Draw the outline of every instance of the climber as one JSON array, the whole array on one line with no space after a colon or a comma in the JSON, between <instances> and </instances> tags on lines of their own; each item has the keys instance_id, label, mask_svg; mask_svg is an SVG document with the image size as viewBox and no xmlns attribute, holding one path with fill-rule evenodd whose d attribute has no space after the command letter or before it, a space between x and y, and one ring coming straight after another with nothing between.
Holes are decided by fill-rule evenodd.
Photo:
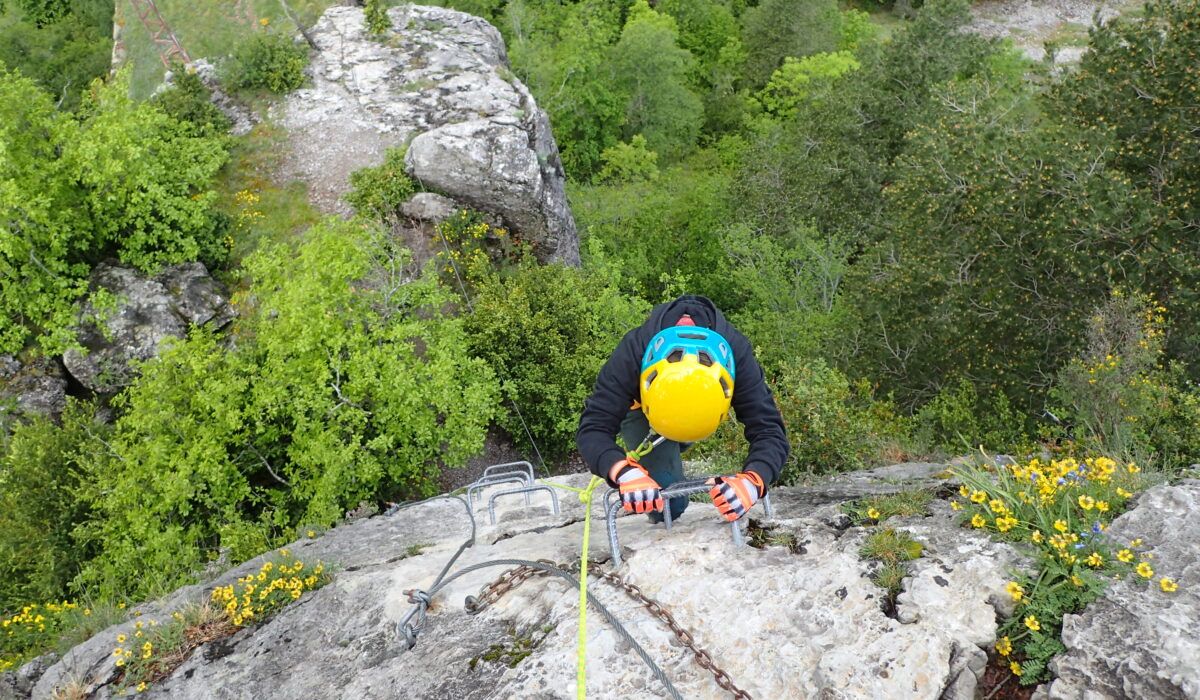
<instances>
[{"instance_id":1,"label":"climber","mask_svg":"<svg viewBox=\"0 0 1200 700\"><path fill-rule=\"evenodd\" d=\"M661 522L664 505L660 490L683 478L681 452L716 431L732 406L749 442L749 453L740 473L709 479L711 500L725 520L736 521L764 496L767 488L779 476L789 451L784 425L749 340L726 320L713 302L702 296L687 295L655 307L642 325L626 333L601 370L582 413L575 440L590 470L619 491L626 511L648 514L652 522ZM665 438L640 459L631 458L614 440L619 432L629 452L644 444L651 432ZM672 519L679 517L689 504L685 496L669 502Z\"/></svg>"}]
</instances>

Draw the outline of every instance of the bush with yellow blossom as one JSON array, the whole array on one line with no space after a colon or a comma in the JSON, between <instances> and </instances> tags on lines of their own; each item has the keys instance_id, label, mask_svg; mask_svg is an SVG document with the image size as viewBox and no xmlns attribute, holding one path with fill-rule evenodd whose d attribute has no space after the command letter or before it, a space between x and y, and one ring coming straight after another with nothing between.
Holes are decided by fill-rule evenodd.
<instances>
[{"instance_id":1,"label":"bush with yellow blossom","mask_svg":"<svg viewBox=\"0 0 1200 700\"><path fill-rule=\"evenodd\" d=\"M279 554L263 563L258 573L239 578L236 583L214 589L212 593L212 599L235 626L245 626L266 618L300 597L303 593L320 588L331 580L327 565L319 561L305 562L294 557L284 548Z\"/></svg>"},{"instance_id":2,"label":"bush with yellow blossom","mask_svg":"<svg viewBox=\"0 0 1200 700\"><path fill-rule=\"evenodd\" d=\"M35 603L23 606L19 612L0 620L0 673L20 665L30 658L53 647L64 629L73 624L76 617L90 611L73 602L64 601L42 604Z\"/></svg>"},{"instance_id":3,"label":"bush with yellow blossom","mask_svg":"<svg viewBox=\"0 0 1200 700\"><path fill-rule=\"evenodd\" d=\"M1078 611L1098 597L1108 581L1130 575L1148 582L1157 576L1146 544L1139 539L1127 543L1108 536L1107 527L1132 496L1149 483L1135 463L1120 464L1106 457L1083 459L1067 458L1045 462L1038 459L996 467L989 464L958 467L954 470L961 483L959 497L950 502L965 526L986 531L1003 540L1027 543L1036 550L1036 574L1020 576L1007 584L1007 591L1017 605L1017 613L1003 624L994 651L1008 660L1011 671L1021 677L1021 684L1031 684L1047 678L1046 662L1065 649L1060 640L1062 615ZM1171 578L1159 576L1154 589L1168 594L1178 588Z\"/></svg>"}]
</instances>

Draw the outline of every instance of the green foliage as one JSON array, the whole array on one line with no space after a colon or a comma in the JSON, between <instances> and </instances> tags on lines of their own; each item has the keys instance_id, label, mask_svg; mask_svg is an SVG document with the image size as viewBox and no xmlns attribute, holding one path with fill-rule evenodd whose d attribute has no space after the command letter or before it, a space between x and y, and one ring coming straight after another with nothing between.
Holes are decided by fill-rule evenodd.
<instances>
[{"instance_id":1,"label":"green foliage","mask_svg":"<svg viewBox=\"0 0 1200 700\"><path fill-rule=\"evenodd\" d=\"M391 21L387 14L387 6L384 0L366 0L364 11L366 25L370 33L374 35L380 35L392 28Z\"/></svg>"},{"instance_id":2,"label":"green foliage","mask_svg":"<svg viewBox=\"0 0 1200 700\"><path fill-rule=\"evenodd\" d=\"M816 80L830 81L859 68L860 64L849 50L836 52L812 54L801 59L786 56L782 66L773 73L766 86L756 94L755 100L767 114L780 119L795 119L798 104L808 96L810 83Z\"/></svg>"},{"instance_id":3,"label":"green foliage","mask_svg":"<svg viewBox=\"0 0 1200 700\"><path fill-rule=\"evenodd\" d=\"M70 401L57 426L50 418L37 417L16 427L0 457L0 611L15 611L25 604L36 601L59 600L66 595L67 584L76 574L79 563L86 559L87 551L72 536L73 529L88 515L89 503L77 496L83 463L103 464L107 460L104 441L108 428L94 419L94 406Z\"/></svg>"},{"instance_id":4,"label":"green foliage","mask_svg":"<svg viewBox=\"0 0 1200 700\"><path fill-rule=\"evenodd\" d=\"M572 447L579 416L598 370L625 333L643 320L647 305L618 291L614 282L597 273L562 266L525 263L508 276L491 275L479 285L472 312L466 320L471 352L492 368L501 381L505 397L518 404L536 443L551 455L563 455ZM525 441L523 430L513 411L503 413L500 424L519 441Z\"/></svg>"},{"instance_id":5,"label":"green foliage","mask_svg":"<svg viewBox=\"0 0 1200 700\"><path fill-rule=\"evenodd\" d=\"M658 180L659 173L657 165L658 153L648 149L646 139L641 134L637 134L627 143L621 143L604 150L601 155L603 166L597 176L597 180L602 183L620 183Z\"/></svg>"},{"instance_id":6,"label":"green foliage","mask_svg":"<svg viewBox=\"0 0 1200 700\"><path fill-rule=\"evenodd\" d=\"M400 205L417 191L416 185L405 171L405 159L406 147L394 147L387 150L383 163L379 166L363 168L350 174L350 183L353 189L345 195L346 202L360 215L370 217L385 223L393 223L398 214Z\"/></svg>"},{"instance_id":7,"label":"green foliage","mask_svg":"<svg viewBox=\"0 0 1200 700\"><path fill-rule=\"evenodd\" d=\"M308 62L307 47L297 43L284 33L260 32L237 47L225 68L225 79L236 89L264 89L279 95L298 88L304 83L304 70Z\"/></svg>"},{"instance_id":8,"label":"green foliage","mask_svg":"<svg viewBox=\"0 0 1200 700\"><path fill-rule=\"evenodd\" d=\"M851 521L856 525L880 523L894 516L907 517L928 515L929 511L928 507L933 498L933 494L929 490L915 489L889 494L865 497L842 505L842 511L851 517Z\"/></svg>"},{"instance_id":9,"label":"green foliage","mask_svg":"<svg viewBox=\"0 0 1200 700\"><path fill-rule=\"evenodd\" d=\"M63 109L74 110L79 104L81 95L92 80L105 76L110 69L112 42L113 0L54 0L50 2L13 2L6 8L0 2L0 63L19 71L49 93Z\"/></svg>"},{"instance_id":10,"label":"green foliage","mask_svg":"<svg viewBox=\"0 0 1200 700\"><path fill-rule=\"evenodd\" d=\"M1077 69L1056 87L1050 103L1055 115L1084 133L1100 147L1094 152L1104 170L1132 191L1120 191L1127 213L1105 199L1104 191L1086 205L1107 211L1109 223L1097 236L1102 247L1090 249L1087 254L1117 257L1131 251L1137 264L1124 263L1111 274L1131 289L1153 295L1172 309L1174 331L1167 339L1168 357L1185 362L1190 378L1200 379L1200 287L1199 241L1192 233L1200 222L1200 133L1194 128L1200 116L1200 77L1194 69L1200 50L1200 0L1155 0L1146 4L1140 19L1115 19L1090 32L1089 48ZM1113 210L1124 215L1119 220L1109 212ZM1092 296L1088 308L1100 301Z\"/></svg>"},{"instance_id":11,"label":"green foliage","mask_svg":"<svg viewBox=\"0 0 1200 700\"><path fill-rule=\"evenodd\" d=\"M791 453L779 483L794 484L809 476L863 468L876 461L882 449L903 438L906 431L905 422L896 415L889 402L873 399L869 385L864 381L850 382L844 375L821 360L795 361L785 365L772 382L776 400L787 427ZM734 429L725 424L718 433L710 450L725 457L736 451Z\"/></svg>"},{"instance_id":12,"label":"green foliage","mask_svg":"<svg viewBox=\"0 0 1200 700\"><path fill-rule=\"evenodd\" d=\"M227 155L222 139L199 135L151 104L138 104L127 98L127 73L120 74L107 85L95 84L77 118L54 111L49 98L29 81L13 73L0 73L0 276L16 282L0 288L0 350L16 352L33 333L40 333L42 347L51 352L68 344L73 302L85 292L85 279L93 262L111 254L142 269L198 258L219 263L223 253L221 221L211 213L214 194L207 189Z\"/></svg>"},{"instance_id":13,"label":"green foliage","mask_svg":"<svg viewBox=\"0 0 1200 700\"><path fill-rule=\"evenodd\" d=\"M823 236L808 226L798 226L784 236L775 237L753 232L743 224L723 231L720 241L724 253L719 266L725 285L725 295L738 310L730 314L731 320L754 341L759 358L768 372L793 363L797 358L813 356L837 333L842 315L838 302L838 292L847 268L848 244L834 236Z\"/></svg>"},{"instance_id":14,"label":"green foliage","mask_svg":"<svg viewBox=\"0 0 1200 700\"><path fill-rule=\"evenodd\" d=\"M225 134L231 126L231 122L211 100L212 92L204 83L196 72L176 63L172 71L173 77L172 86L154 96L153 102L157 107L182 125L191 126L198 135L213 136Z\"/></svg>"},{"instance_id":15,"label":"green foliage","mask_svg":"<svg viewBox=\"0 0 1200 700\"><path fill-rule=\"evenodd\" d=\"M923 550L923 546L906 533L890 528L884 528L873 532L866 538L860 551L863 557L889 564L911 561L920 558Z\"/></svg>"},{"instance_id":16,"label":"green foliage","mask_svg":"<svg viewBox=\"0 0 1200 700\"><path fill-rule=\"evenodd\" d=\"M1030 438L1025 430L1027 421L1011 404L1003 392L995 392L989 397L981 397L975 385L968 380L962 379L955 384L945 386L933 399L922 406L916 413L914 433L917 442L931 448L939 448L953 452L972 451L981 447L993 452L1004 451L1020 451L1029 444Z\"/></svg>"},{"instance_id":17,"label":"green foliage","mask_svg":"<svg viewBox=\"0 0 1200 700\"><path fill-rule=\"evenodd\" d=\"M694 58L688 51L677 45L678 32L675 21L669 16L652 10L645 0L637 0L631 9L619 40L612 48L608 64L612 74L612 83L625 104L622 132L627 141L637 135L644 135L648 148L668 160L676 160L689 152L694 144L703 121L703 107L700 97L687 85L687 77L694 68Z\"/></svg>"},{"instance_id":18,"label":"green foliage","mask_svg":"<svg viewBox=\"0 0 1200 700\"><path fill-rule=\"evenodd\" d=\"M1147 545L1140 539L1121 542L1107 533L1107 527L1135 494L1151 483L1134 463L1120 464L1104 456L1078 461L1073 458L1046 462L1035 459L1023 464L1012 463L998 468L988 462L954 468L961 482L960 497L950 504L971 527L987 531L1004 540L1030 543L1035 557L1035 573L1010 582L1005 587L1017 605L1016 613L1002 624L995 650L1002 656L1011 657L1012 668L1026 685L1047 679L1046 663L1064 649L1059 639L1064 614L1077 613L1102 593L1109 579L1124 577L1147 582L1155 576L1150 554L1143 551ZM1161 574L1155 587L1165 595L1175 590L1175 580Z\"/></svg>"},{"instance_id":19,"label":"green foliage","mask_svg":"<svg viewBox=\"0 0 1200 700\"><path fill-rule=\"evenodd\" d=\"M82 110L86 117L75 137L63 145L63 158L84 190L83 202L100 241L119 243L119 259L147 271L166 264L199 258L202 249L211 249L211 242L223 233L211 212L216 194L207 188L227 158L226 145L219 139L199 136L151 104L133 102L129 97L127 78L123 77L93 90Z\"/></svg>"},{"instance_id":20,"label":"green foliage","mask_svg":"<svg viewBox=\"0 0 1200 700\"><path fill-rule=\"evenodd\" d=\"M351 223L328 221L312 229L298 250L275 244L246 261L254 285L241 302L245 313L235 330L236 350L226 351L204 332L177 344L143 367L143 378L116 400L123 412L111 441L116 457L108 468L89 467L96 513L82 533L99 554L85 566L80 583L109 595L119 591L138 596L184 581L220 550L237 548L235 560L250 554L255 543L274 543L298 524L330 525L359 501L395 500L430 495L442 466L459 464L479 449L498 397L493 374L482 362L466 357L462 322L444 315L448 300L433 278L423 277L387 236Z\"/></svg>"},{"instance_id":21,"label":"green foliage","mask_svg":"<svg viewBox=\"0 0 1200 700\"><path fill-rule=\"evenodd\" d=\"M731 212L725 193L729 187L729 174L710 169L675 167L660 171L659 179L613 186L579 187L570 192L573 211L581 231L598 243L603 256L621 271L623 289L647 300L665 300L668 296L665 281L685 272L689 280L689 292L707 296L726 309L728 286L720 268L723 251L716 233L724 227Z\"/></svg>"},{"instance_id":22,"label":"green foliage","mask_svg":"<svg viewBox=\"0 0 1200 700\"><path fill-rule=\"evenodd\" d=\"M743 35L747 56L744 75L753 86L765 85L772 73L782 65L785 57L802 57L814 53L836 51L841 31L841 17L835 0L810 0L799 3L789 0L764 0L755 7L748 9L743 16L744 31Z\"/></svg>"}]
</instances>

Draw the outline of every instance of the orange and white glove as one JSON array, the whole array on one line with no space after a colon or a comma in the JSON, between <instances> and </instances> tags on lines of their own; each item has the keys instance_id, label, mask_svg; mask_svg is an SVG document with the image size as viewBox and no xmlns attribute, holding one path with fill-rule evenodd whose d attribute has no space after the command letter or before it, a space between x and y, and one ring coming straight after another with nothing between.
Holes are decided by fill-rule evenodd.
<instances>
[{"instance_id":1,"label":"orange and white glove","mask_svg":"<svg viewBox=\"0 0 1200 700\"><path fill-rule=\"evenodd\" d=\"M727 521L733 522L744 516L765 493L766 489L762 478L756 473L747 471L736 475L717 477L708 481L712 486L710 493L714 506Z\"/></svg>"},{"instance_id":2,"label":"orange and white glove","mask_svg":"<svg viewBox=\"0 0 1200 700\"><path fill-rule=\"evenodd\" d=\"M663 510L663 503L660 486L638 462L626 459L617 463L611 470L612 479L618 486L624 509L629 512L640 513L658 512Z\"/></svg>"}]
</instances>

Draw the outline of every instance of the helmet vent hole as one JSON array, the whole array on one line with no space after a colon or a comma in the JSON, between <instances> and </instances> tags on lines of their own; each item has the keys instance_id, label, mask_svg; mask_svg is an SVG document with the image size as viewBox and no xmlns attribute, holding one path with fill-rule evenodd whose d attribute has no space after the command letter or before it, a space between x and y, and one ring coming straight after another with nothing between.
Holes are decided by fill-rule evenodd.
<instances>
[{"instance_id":1,"label":"helmet vent hole","mask_svg":"<svg viewBox=\"0 0 1200 700\"><path fill-rule=\"evenodd\" d=\"M673 363L680 362L683 358L684 353L682 349L675 349L666 357L667 361Z\"/></svg>"},{"instance_id":2,"label":"helmet vent hole","mask_svg":"<svg viewBox=\"0 0 1200 700\"><path fill-rule=\"evenodd\" d=\"M731 389L724 377L721 377L719 381L721 387L724 393L725 398L727 399L731 398Z\"/></svg>"},{"instance_id":3,"label":"helmet vent hole","mask_svg":"<svg viewBox=\"0 0 1200 700\"><path fill-rule=\"evenodd\" d=\"M713 366L713 360L709 353L703 349L698 352L698 360L701 365L706 366Z\"/></svg>"},{"instance_id":4,"label":"helmet vent hole","mask_svg":"<svg viewBox=\"0 0 1200 700\"><path fill-rule=\"evenodd\" d=\"M648 388L656 378L658 373L656 369L649 374L645 380L645 387Z\"/></svg>"},{"instance_id":5,"label":"helmet vent hole","mask_svg":"<svg viewBox=\"0 0 1200 700\"><path fill-rule=\"evenodd\" d=\"M681 338L695 340L707 340L707 335L702 333L690 332L681 332L677 335Z\"/></svg>"}]
</instances>

